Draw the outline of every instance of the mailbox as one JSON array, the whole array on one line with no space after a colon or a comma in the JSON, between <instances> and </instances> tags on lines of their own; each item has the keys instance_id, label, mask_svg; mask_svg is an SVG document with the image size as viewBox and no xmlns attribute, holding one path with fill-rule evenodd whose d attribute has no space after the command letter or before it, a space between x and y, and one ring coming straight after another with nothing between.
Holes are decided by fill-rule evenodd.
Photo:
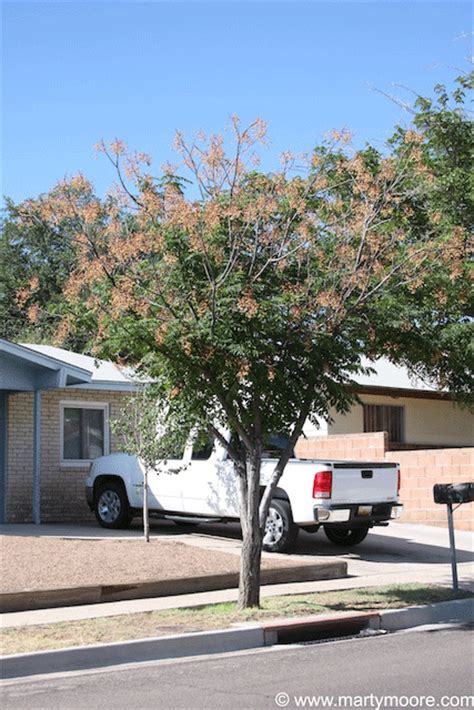
<instances>
[{"instance_id":1,"label":"mailbox","mask_svg":"<svg viewBox=\"0 0 474 710\"><path fill-rule=\"evenodd\" d=\"M435 484L433 488L434 502L440 504L457 504L473 502L474 500L474 483L470 482L455 484Z\"/></svg>"},{"instance_id":2,"label":"mailbox","mask_svg":"<svg viewBox=\"0 0 474 710\"><path fill-rule=\"evenodd\" d=\"M458 484L435 484L433 488L434 502L438 504L446 504L447 508L448 524L451 553L451 560L453 584L453 590L459 589L458 579L454 528L453 513L459 505L474 501L474 482L467 482Z\"/></svg>"}]
</instances>

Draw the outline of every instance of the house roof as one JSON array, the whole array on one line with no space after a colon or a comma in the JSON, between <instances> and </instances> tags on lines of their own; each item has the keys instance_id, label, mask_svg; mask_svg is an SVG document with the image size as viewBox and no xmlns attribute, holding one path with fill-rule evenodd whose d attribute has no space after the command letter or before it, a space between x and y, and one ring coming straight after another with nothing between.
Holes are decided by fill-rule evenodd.
<instances>
[{"instance_id":1,"label":"house roof","mask_svg":"<svg viewBox=\"0 0 474 710\"><path fill-rule=\"evenodd\" d=\"M49 345L27 344L18 345L1 341L15 348L21 348L23 353L31 353L31 357L44 358L55 365L69 368L83 376L71 385L77 388L110 389L127 390L136 388L138 380L130 369L121 367L109 361L102 360ZM360 389L381 390L393 390L424 394L440 393L439 389L432 384L412 376L405 367L395 365L386 358L381 358L374 361L363 358L362 364L376 371L369 375L358 374L353 378Z\"/></svg>"},{"instance_id":2,"label":"house roof","mask_svg":"<svg viewBox=\"0 0 474 710\"><path fill-rule=\"evenodd\" d=\"M384 357L371 362L368 358L362 358L362 365L365 367L371 367L376 373L369 375L358 374L353 379L360 387L373 387L431 393L442 391L433 384L412 376L405 367L396 365Z\"/></svg>"},{"instance_id":3,"label":"house roof","mask_svg":"<svg viewBox=\"0 0 474 710\"><path fill-rule=\"evenodd\" d=\"M46 353L36 352L22 345L0 339L0 390L15 391L27 391L79 385L89 383L91 379L91 371L75 363L66 362L53 357Z\"/></svg>"},{"instance_id":4,"label":"house roof","mask_svg":"<svg viewBox=\"0 0 474 710\"><path fill-rule=\"evenodd\" d=\"M56 347L48 345L28 344L23 344L22 347L55 360L69 366L79 368L89 373L90 379L88 384L77 384L76 387L81 388L128 390L134 388L137 383L137 379L133 377L132 371L126 368L123 368L109 361L97 359L91 356L80 354Z\"/></svg>"}]
</instances>

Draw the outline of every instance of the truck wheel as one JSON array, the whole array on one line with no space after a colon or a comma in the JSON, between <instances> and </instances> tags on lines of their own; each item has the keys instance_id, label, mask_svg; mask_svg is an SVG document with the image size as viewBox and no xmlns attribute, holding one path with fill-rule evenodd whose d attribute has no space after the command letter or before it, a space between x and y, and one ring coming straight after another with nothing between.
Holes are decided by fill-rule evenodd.
<instances>
[{"instance_id":1,"label":"truck wheel","mask_svg":"<svg viewBox=\"0 0 474 710\"><path fill-rule=\"evenodd\" d=\"M123 486L119 483L112 481L102 485L98 491L95 500L94 512L97 520L102 527L112 529L128 528L133 517L129 504L126 492Z\"/></svg>"},{"instance_id":2,"label":"truck wheel","mask_svg":"<svg viewBox=\"0 0 474 710\"><path fill-rule=\"evenodd\" d=\"M369 526L362 526L357 528L352 528L324 527L324 531L328 539L334 544L342 546L353 546L362 542L366 537L369 531Z\"/></svg>"},{"instance_id":3,"label":"truck wheel","mask_svg":"<svg viewBox=\"0 0 474 710\"><path fill-rule=\"evenodd\" d=\"M294 524L290 505L287 501L275 499L271 501L266 523L263 539L263 549L272 552L285 552L289 550L296 540L298 534L299 528Z\"/></svg>"}]
</instances>

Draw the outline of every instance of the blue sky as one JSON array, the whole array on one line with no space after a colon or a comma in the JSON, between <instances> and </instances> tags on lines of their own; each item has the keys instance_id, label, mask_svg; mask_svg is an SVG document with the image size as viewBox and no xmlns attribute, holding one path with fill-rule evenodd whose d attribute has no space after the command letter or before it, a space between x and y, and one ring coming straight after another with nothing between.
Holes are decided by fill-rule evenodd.
<instances>
[{"instance_id":1,"label":"blue sky","mask_svg":"<svg viewBox=\"0 0 474 710\"><path fill-rule=\"evenodd\" d=\"M158 164L173 158L171 147L176 127L191 135L200 128L209 131L222 131L231 113L238 113L245 122L259 115L268 121L271 144L265 154L263 167L273 168L282 150L307 151L331 128L349 127L359 143L369 141L381 146L396 122L408 120L401 109L369 87L373 86L408 97L391 85L401 83L424 95L438 82L449 82L465 66L470 50L470 4L453 2L307 2L220 2L156 2L44 3L8 2L3 4L3 193L17 201L47 190L61 177L81 171L91 178L102 193L114 178L106 161L95 157L93 146L99 139L123 138L132 148L149 152Z\"/></svg>"}]
</instances>

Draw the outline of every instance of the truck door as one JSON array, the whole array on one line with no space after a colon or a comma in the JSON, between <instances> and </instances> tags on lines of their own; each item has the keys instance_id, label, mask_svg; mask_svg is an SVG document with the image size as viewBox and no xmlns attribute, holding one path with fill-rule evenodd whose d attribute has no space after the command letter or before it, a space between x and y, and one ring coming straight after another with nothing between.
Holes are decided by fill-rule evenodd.
<instances>
[{"instance_id":1,"label":"truck door","mask_svg":"<svg viewBox=\"0 0 474 710\"><path fill-rule=\"evenodd\" d=\"M238 503L236 509L235 502L237 498L232 487L234 475L232 462L223 460L222 450L216 443L213 437L199 437L192 446L190 466L181 475L181 486L182 508L185 513L222 517L233 517L237 515Z\"/></svg>"},{"instance_id":2,"label":"truck door","mask_svg":"<svg viewBox=\"0 0 474 710\"><path fill-rule=\"evenodd\" d=\"M181 493L182 485L181 476L186 463L185 452L183 443L182 451L171 452L170 458L160 465L158 470L149 472L149 505L150 509L167 511L172 512L182 512L182 500Z\"/></svg>"}]
</instances>

